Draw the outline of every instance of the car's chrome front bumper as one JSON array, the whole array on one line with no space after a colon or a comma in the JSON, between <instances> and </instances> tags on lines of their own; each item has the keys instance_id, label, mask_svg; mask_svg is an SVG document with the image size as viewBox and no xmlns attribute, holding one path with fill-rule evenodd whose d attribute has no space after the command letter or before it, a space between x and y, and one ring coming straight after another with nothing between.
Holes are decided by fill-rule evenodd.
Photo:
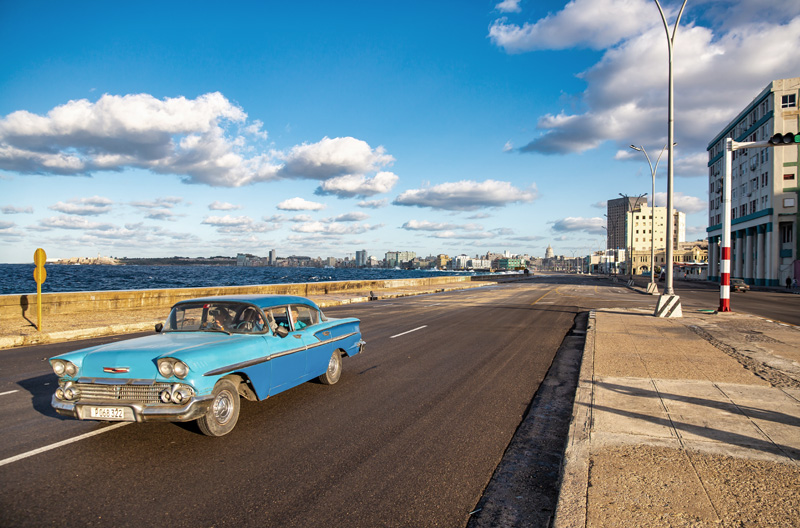
<instances>
[{"instance_id":1,"label":"car's chrome front bumper","mask_svg":"<svg viewBox=\"0 0 800 528\"><path fill-rule=\"evenodd\" d=\"M86 401L80 400L73 402L68 402L57 398L53 395L51 405L59 414L79 419L88 420L133 421L137 422L154 421L166 421L181 422L194 420L200 418L208 409L213 399L213 395L191 397L185 405L169 404L148 404L133 402L116 401L112 403L107 401ZM98 408L122 408L124 418L94 418L89 415L91 407Z\"/></svg>"}]
</instances>

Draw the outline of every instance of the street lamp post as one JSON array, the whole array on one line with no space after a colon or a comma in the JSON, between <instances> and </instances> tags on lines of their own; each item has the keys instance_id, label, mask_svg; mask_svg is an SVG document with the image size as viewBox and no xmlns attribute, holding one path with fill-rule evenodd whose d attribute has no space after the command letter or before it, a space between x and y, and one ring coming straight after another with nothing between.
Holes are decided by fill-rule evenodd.
<instances>
[{"instance_id":1,"label":"street lamp post","mask_svg":"<svg viewBox=\"0 0 800 528\"><path fill-rule=\"evenodd\" d=\"M633 211L637 208L642 197L647 196L646 192L637 196L633 207L631 207L630 198L626 195L619 193L619 195L625 199L627 208L631 214L631 225L629 226L630 234L630 245L626 251L626 259L628 262L629 286L633 284L633 271L632 266L633 262L633 258L632 254L633 250Z\"/></svg>"},{"instance_id":2,"label":"street lamp post","mask_svg":"<svg viewBox=\"0 0 800 528\"><path fill-rule=\"evenodd\" d=\"M667 199L667 233L665 291L659 299L654 315L660 317L682 317L682 311L679 297L674 295L673 282L673 229L674 219L671 213L673 209L674 140L673 67L673 48L678 26L687 1L684 0L679 12L671 35L669 25L659 0L654 0L659 10L666 33L668 44L668 136L667 140L668 152Z\"/></svg>"},{"instance_id":3,"label":"street lamp post","mask_svg":"<svg viewBox=\"0 0 800 528\"><path fill-rule=\"evenodd\" d=\"M660 159L667 148L666 144L659 154L654 167L644 147L643 146L637 147L630 144L630 148L637 151L643 152L649 165L651 172L652 184L651 207L651 262L650 270L651 280L649 286L648 284L647 292L654 295L658 293L658 289L654 277L654 270L655 266L654 255L654 213L655 205L654 201L655 193L655 176ZM667 214L672 214L669 210Z\"/></svg>"}]
</instances>

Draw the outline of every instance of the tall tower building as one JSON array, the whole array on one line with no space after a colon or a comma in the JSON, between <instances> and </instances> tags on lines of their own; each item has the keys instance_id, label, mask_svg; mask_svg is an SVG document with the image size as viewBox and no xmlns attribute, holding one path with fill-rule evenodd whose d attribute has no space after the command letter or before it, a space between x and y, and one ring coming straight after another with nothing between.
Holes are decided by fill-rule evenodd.
<instances>
[{"instance_id":1,"label":"tall tower building","mask_svg":"<svg viewBox=\"0 0 800 528\"><path fill-rule=\"evenodd\" d=\"M626 214L636 208L637 197L628 197L608 200L607 205L607 249L625 249L629 244L626 243ZM640 199L640 202L645 199Z\"/></svg>"}]
</instances>

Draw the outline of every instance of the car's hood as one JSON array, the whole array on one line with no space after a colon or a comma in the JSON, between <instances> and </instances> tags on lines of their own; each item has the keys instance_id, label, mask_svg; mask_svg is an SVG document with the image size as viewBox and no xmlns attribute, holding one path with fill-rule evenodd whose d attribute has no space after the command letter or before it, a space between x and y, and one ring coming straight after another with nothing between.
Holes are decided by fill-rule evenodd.
<instances>
[{"instance_id":1,"label":"car's hood","mask_svg":"<svg viewBox=\"0 0 800 528\"><path fill-rule=\"evenodd\" d=\"M173 357L184 361L189 367L191 372L196 374L218 365L219 361L226 362L226 356L234 357L241 351L257 344L263 347L263 337L256 335L229 335L211 332L176 332L160 334L102 345L74 352L61 356L78 364L80 368L79 377L154 379L159 377L156 360L161 357Z\"/></svg>"}]
</instances>

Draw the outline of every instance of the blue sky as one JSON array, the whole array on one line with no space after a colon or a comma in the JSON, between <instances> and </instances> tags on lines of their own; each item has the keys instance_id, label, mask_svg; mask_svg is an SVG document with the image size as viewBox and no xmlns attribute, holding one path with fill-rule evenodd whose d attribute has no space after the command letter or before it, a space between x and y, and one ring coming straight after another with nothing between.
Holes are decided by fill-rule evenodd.
<instances>
[{"instance_id":1,"label":"blue sky","mask_svg":"<svg viewBox=\"0 0 800 528\"><path fill-rule=\"evenodd\" d=\"M558 254L586 253L604 247L604 202L621 194L651 193L650 172L644 157L627 146L643 144L654 159L666 141L667 40L655 2L643 0L505 1L412 2L0 2L0 210L0 262L30 262L37 246L54 258L77 256L234 256L239 253L346 257L361 249L380 257L388 250L472 255L506 251L542 256L550 243ZM675 44L676 207L687 213L687 239L702 238L706 224L706 143L773 79L800 75L800 42L800 1L765 8L760 1L689 0ZM666 161L662 159L656 184L656 205L664 201ZM665 8L672 24L679 4L666 2Z\"/></svg>"}]
</instances>

